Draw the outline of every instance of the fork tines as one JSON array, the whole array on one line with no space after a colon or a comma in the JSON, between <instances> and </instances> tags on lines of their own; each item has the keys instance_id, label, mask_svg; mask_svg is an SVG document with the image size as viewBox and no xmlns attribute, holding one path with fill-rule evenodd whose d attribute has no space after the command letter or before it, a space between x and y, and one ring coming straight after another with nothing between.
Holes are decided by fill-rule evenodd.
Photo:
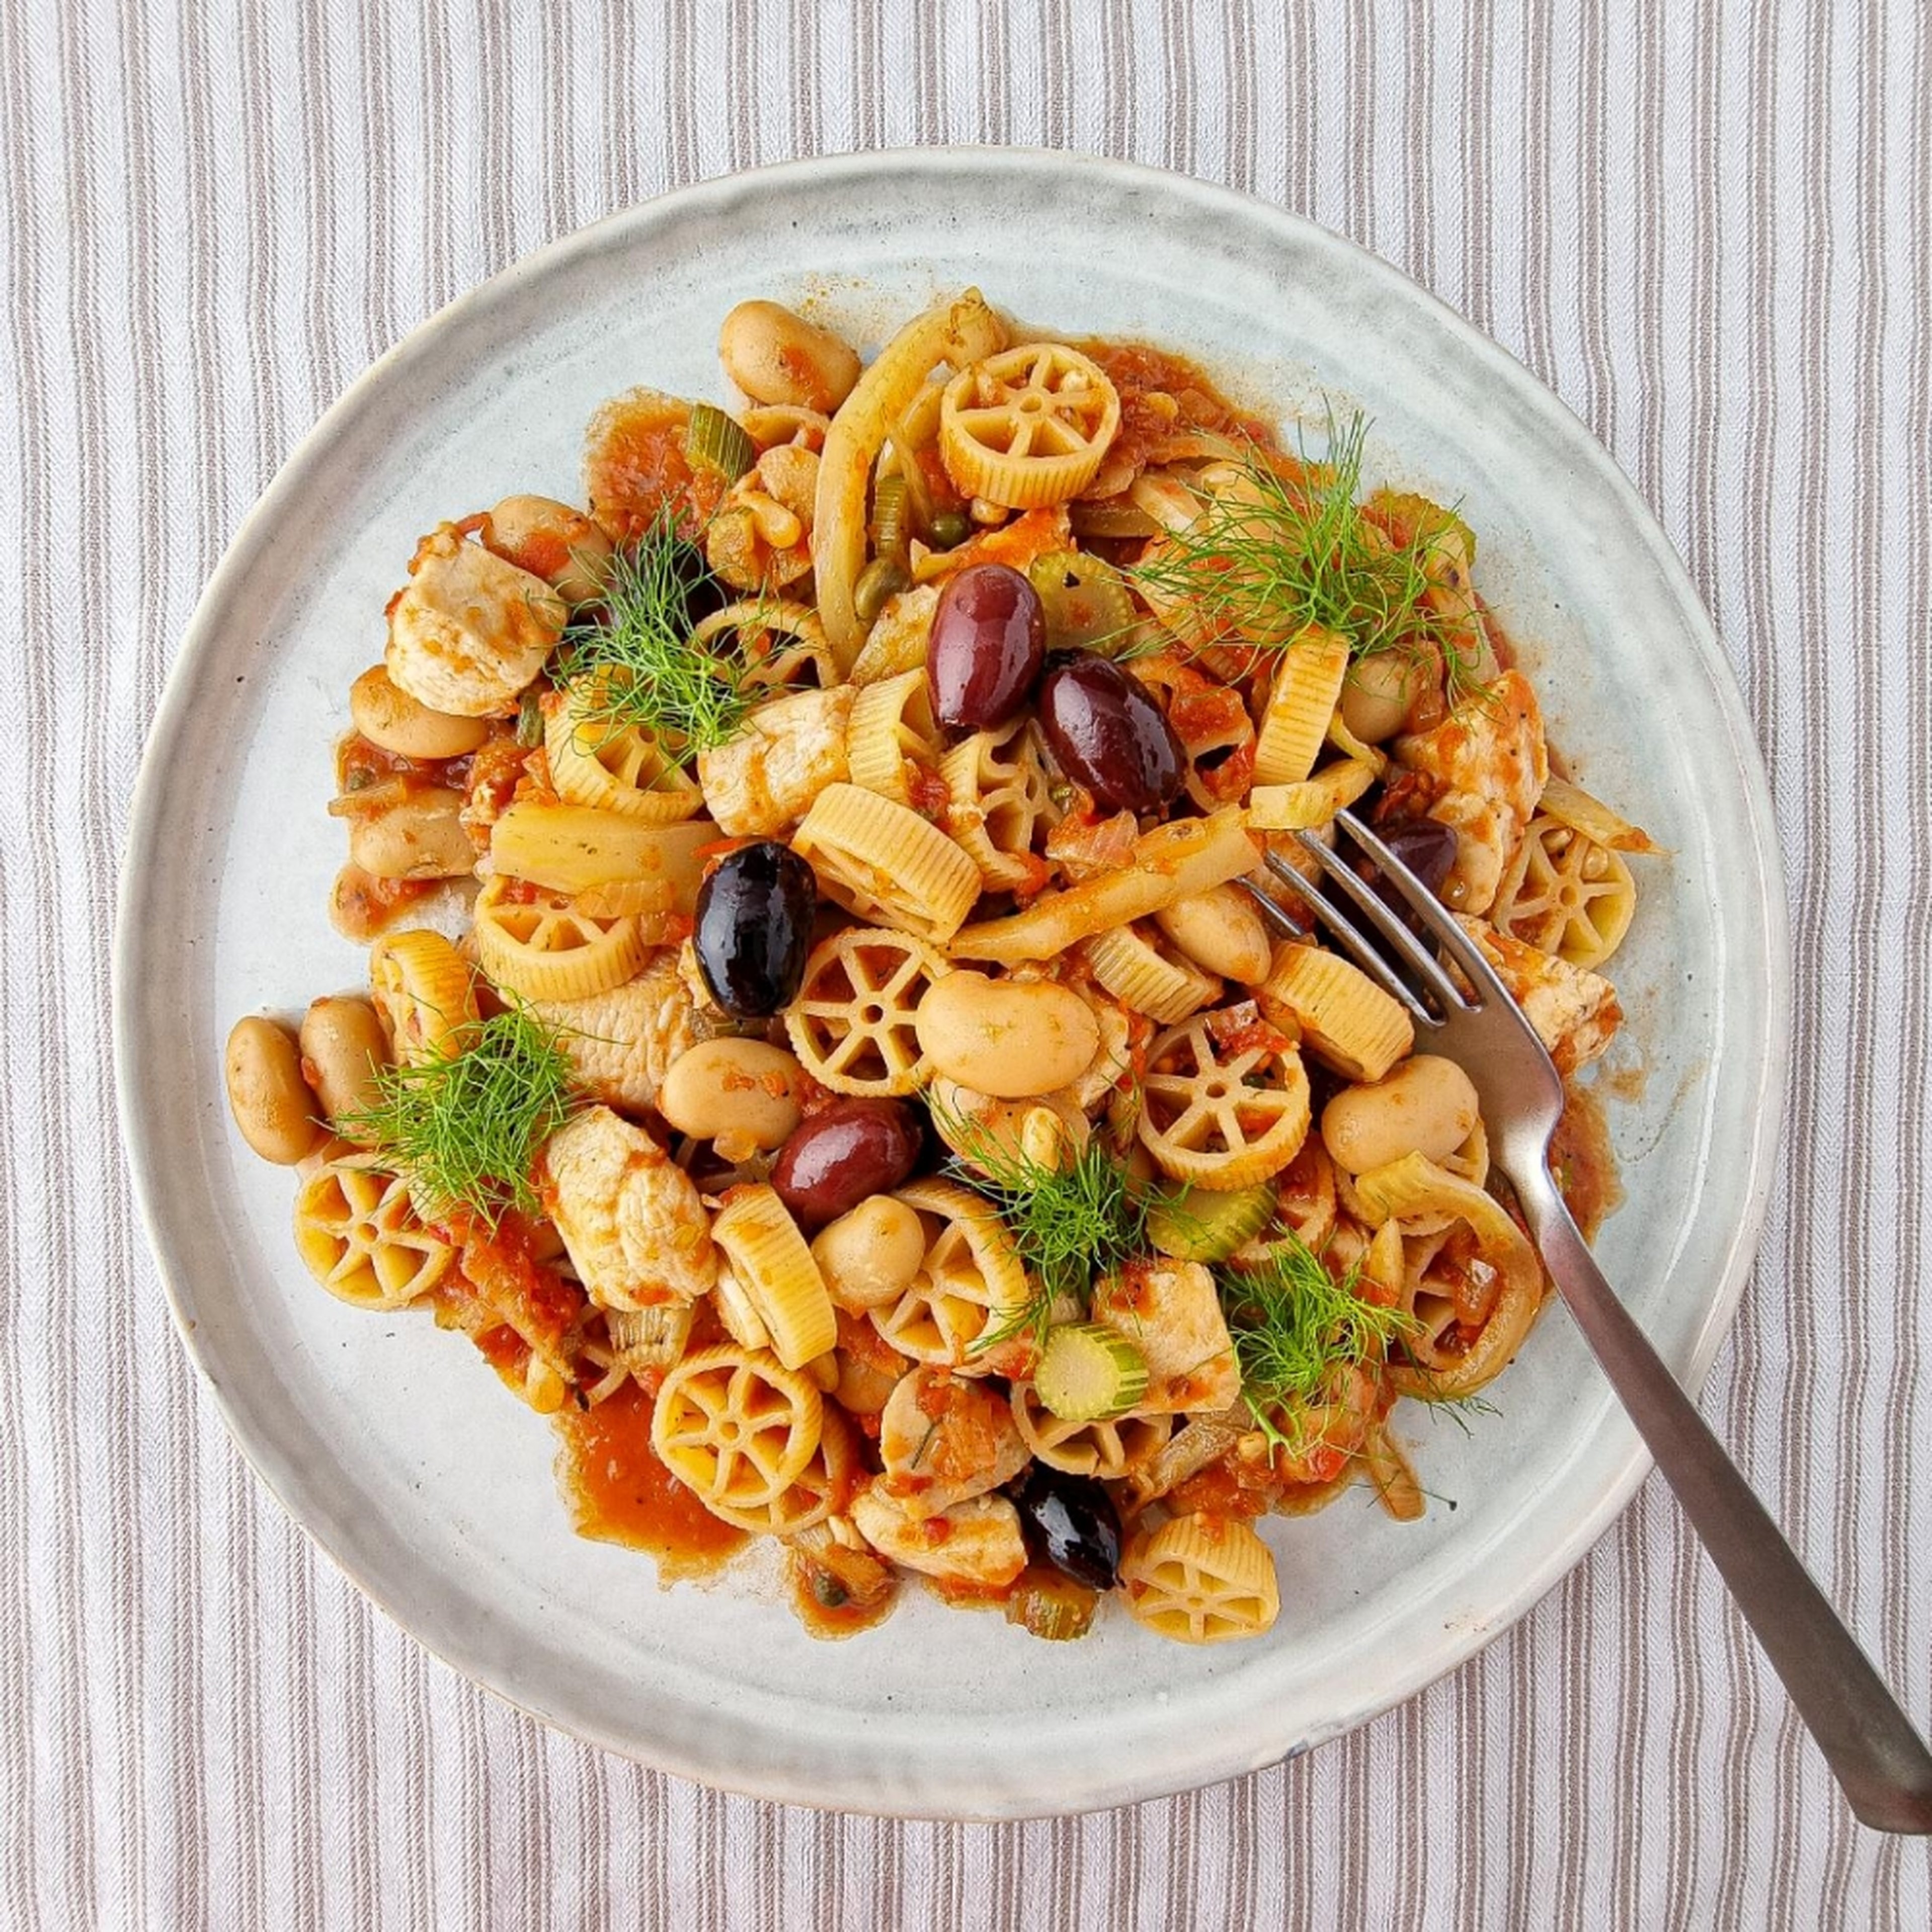
<instances>
[{"instance_id":1,"label":"fork tines","mask_svg":"<svg viewBox=\"0 0 1932 1932\"><path fill-rule=\"evenodd\" d=\"M1334 820L1408 904L1442 952L1459 968L1477 995L1472 1000L1408 925L1334 849L1306 830L1293 835L1323 874L1384 940L1420 983L1424 998L1411 986L1350 915L1280 856L1270 853L1264 861L1270 872L1304 899L1345 954L1406 1009L1418 1024L1436 1027L1447 1012L1475 1010L1488 997L1509 998L1489 963L1434 894L1375 832L1345 810ZM1250 888L1262 908L1281 914L1264 893Z\"/></svg>"}]
</instances>

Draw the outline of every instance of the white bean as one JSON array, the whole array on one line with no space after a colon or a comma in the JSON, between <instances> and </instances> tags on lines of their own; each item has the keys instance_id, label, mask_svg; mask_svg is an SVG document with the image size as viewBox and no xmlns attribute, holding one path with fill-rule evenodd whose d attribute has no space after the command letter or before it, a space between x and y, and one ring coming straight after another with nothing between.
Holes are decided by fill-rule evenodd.
<instances>
[{"instance_id":1,"label":"white bean","mask_svg":"<svg viewBox=\"0 0 1932 1932\"><path fill-rule=\"evenodd\" d=\"M277 1165L294 1166L310 1151L320 1131L315 1118L319 1103L303 1078L297 1043L286 1028L262 1016L249 1016L238 1022L229 1035L225 1055L225 1084L233 1117L245 1141L258 1156Z\"/></svg>"},{"instance_id":2,"label":"white bean","mask_svg":"<svg viewBox=\"0 0 1932 1932\"><path fill-rule=\"evenodd\" d=\"M320 1100L323 1113L333 1122L366 1109L376 1099L377 1073L388 1062L386 1037L370 1002L356 997L331 996L315 1000L304 1017L299 1036L302 1073Z\"/></svg>"},{"instance_id":3,"label":"white bean","mask_svg":"<svg viewBox=\"0 0 1932 1932\"><path fill-rule=\"evenodd\" d=\"M857 1312L892 1301L910 1286L923 1265L926 1244L920 1216L910 1207L892 1196L874 1196L830 1223L814 1238L811 1246L834 1304L849 1312Z\"/></svg>"},{"instance_id":4,"label":"white bean","mask_svg":"<svg viewBox=\"0 0 1932 1932\"><path fill-rule=\"evenodd\" d=\"M1401 729L1419 686L1419 673L1416 662L1401 652L1390 651L1360 659L1352 666L1343 686L1339 706L1343 723L1356 738L1366 744L1383 742Z\"/></svg>"},{"instance_id":5,"label":"white bean","mask_svg":"<svg viewBox=\"0 0 1932 1932\"><path fill-rule=\"evenodd\" d=\"M490 728L488 719L454 717L430 710L393 684L385 665L376 665L360 675L350 686L350 715L358 734L380 748L406 758L429 760L454 758L474 752L486 740Z\"/></svg>"},{"instance_id":6,"label":"white bean","mask_svg":"<svg viewBox=\"0 0 1932 1932\"><path fill-rule=\"evenodd\" d=\"M1258 985L1268 977L1272 958L1269 935L1258 912L1244 892L1233 885L1222 885L1179 901L1155 914L1156 924L1184 955L1208 971L1244 985Z\"/></svg>"},{"instance_id":7,"label":"white bean","mask_svg":"<svg viewBox=\"0 0 1932 1932\"><path fill-rule=\"evenodd\" d=\"M753 403L790 405L827 413L836 410L856 383L861 368L856 354L838 338L773 302L754 301L739 304L727 314L721 328L718 351L727 376Z\"/></svg>"},{"instance_id":8,"label":"white bean","mask_svg":"<svg viewBox=\"0 0 1932 1932\"><path fill-rule=\"evenodd\" d=\"M1352 1084L1331 1100L1324 1110L1321 1125L1322 1138L1332 1159L1349 1174L1360 1174L1417 1151L1433 1161L1443 1162L1466 1141L1479 1118L1479 1101L1470 1078L1456 1063L1438 1056L1418 1054L1403 1063L1379 1082Z\"/></svg>"},{"instance_id":9,"label":"white bean","mask_svg":"<svg viewBox=\"0 0 1932 1932\"><path fill-rule=\"evenodd\" d=\"M590 602L598 596L614 553L611 539L589 516L562 502L538 494L519 494L505 498L490 511L480 533L486 546L499 556L548 582L569 604Z\"/></svg>"},{"instance_id":10,"label":"white bean","mask_svg":"<svg viewBox=\"0 0 1932 1932\"><path fill-rule=\"evenodd\" d=\"M477 853L458 815L464 802L462 794L443 787L425 787L380 810L351 819L350 839L351 861L372 876L382 879L429 880L465 876L473 871Z\"/></svg>"},{"instance_id":11,"label":"white bean","mask_svg":"<svg viewBox=\"0 0 1932 1932\"><path fill-rule=\"evenodd\" d=\"M700 1042L681 1055L668 1069L657 1097L657 1106L668 1122L680 1133L713 1141L736 1137L752 1148L768 1151L782 1146L799 1124L802 1069L794 1054L759 1040L726 1036Z\"/></svg>"},{"instance_id":12,"label":"white bean","mask_svg":"<svg viewBox=\"0 0 1932 1932\"><path fill-rule=\"evenodd\" d=\"M1051 1092L1072 1082L1091 1064L1100 1046L1099 1024L1089 1005L1074 990L1055 981L996 980L970 969L960 969L935 980L924 995L915 1017L915 1030L922 1050L940 1075L979 1092L998 1098L1022 1098Z\"/></svg>"}]
</instances>

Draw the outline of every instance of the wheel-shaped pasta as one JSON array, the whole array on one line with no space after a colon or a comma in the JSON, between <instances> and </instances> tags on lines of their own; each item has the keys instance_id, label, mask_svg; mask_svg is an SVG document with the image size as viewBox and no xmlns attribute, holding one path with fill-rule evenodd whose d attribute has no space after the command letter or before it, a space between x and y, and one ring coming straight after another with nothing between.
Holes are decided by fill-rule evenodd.
<instances>
[{"instance_id":1,"label":"wheel-shaped pasta","mask_svg":"<svg viewBox=\"0 0 1932 1932\"><path fill-rule=\"evenodd\" d=\"M1076 496L1091 482L1120 426L1120 401L1113 385L1091 359L1062 344L1036 343L1006 350L972 364L948 383L940 405L940 448L948 473L964 495L1012 508L1028 509L1064 502Z\"/></svg>"},{"instance_id":2,"label":"wheel-shaped pasta","mask_svg":"<svg viewBox=\"0 0 1932 1932\"><path fill-rule=\"evenodd\" d=\"M725 1343L684 1358L665 1376L652 1408L652 1447L664 1466L714 1513L757 1511L777 1503L802 1476L821 1444L824 1399L812 1381L764 1352Z\"/></svg>"},{"instance_id":3,"label":"wheel-shaped pasta","mask_svg":"<svg viewBox=\"0 0 1932 1932\"><path fill-rule=\"evenodd\" d=\"M851 783L904 805L912 800L912 775L921 767L929 772L940 764L940 739L932 708L928 679L923 669L910 670L861 688L854 704L848 728L847 753Z\"/></svg>"},{"instance_id":4,"label":"wheel-shaped pasta","mask_svg":"<svg viewBox=\"0 0 1932 1932\"><path fill-rule=\"evenodd\" d=\"M1326 736L1347 674L1350 652L1346 640L1334 633L1311 629L1295 639L1285 653L1263 711L1256 746L1253 778L1260 785L1282 785L1306 780Z\"/></svg>"},{"instance_id":5,"label":"wheel-shaped pasta","mask_svg":"<svg viewBox=\"0 0 1932 1932\"><path fill-rule=\"evenodd\" d=\"M928 1072L914 1028L917 1007L928 986L951 968L936 950L909 933L860 927L836 933L815 949L808 960L799 995L785 1015L787 1029L796 1056L812 1077L834 1091L850 1095L879 1096L909 1094L920 1085Z\"/></svg>"},{"instance_id":6,"label":"wheel-shaped pasta","mask_svg":"<svg viewBox=\"0 0 1932 1932\"><path fill-rule=\"evenodd\" d=\"M1184 956L1178 956L1154 934L1138 925L1127 925L1084 942L1084 952L1096 981L1124 1006L1166 1026L1178 1025L1212 1001L1221 992L1221 982Z\"/></svg>"},{"instance_id":7,"label":"wheel-shaped pasta","mask_svg":"<svg viewBox=\"0 0 1932 1932\"><path fill-rule=\"evenodd\" d=\"M474 930L480 964L493 982L524 998L538 1000L575 1000L608 992L629 980L643 966L649 950L637 917L594 915L569 898L499 877L488 882L474 904Z\"/></svg>"},{"instance_id":8,"label":"wheel-shaped pasta","mask_svg":"<svg viewBox=\"0 0 1932 1932\"><path fill-rule=\"evenodd\" d=\"M1206 1644L1256 1634L1271 1628L1280 1612L1279 1589L1272 1556L1259 1536L1245 1522L1231 1519L1211 1522L1198 1514L1178 1516L1132 1540L1120 1567L1129 1608L1137 1620L1160 1634L1186 1643Z\"/></svg>"},{"instance_id":9,"label":"wheel-shaped pasta","mask_svg":"<svg viewBox=\"0 0 1932 1932\"><path fill-rule=\"evenodd\" d=\"M803 1468L778 1496L753 1506L725 1502L709 1502L706 1506L721 1519L748 1532L786 1538L815 1527L843 1504L866 1474L851 1426L838 1409L828 1405L823 1408L819 1442Z\"/></svg>"},{"instance_id":10,"label":"wheel-shaped pasta","mask_svg":"<svg viewBox=\"0 0 1932 1932\"><path fill-rule=\"evenodd\" d=\"M974 734L946 752L939 767L948 791L947 826L953 838L973 858L987 887L998 891L1037 885L1046 877L1044 862L1034 850L1036 839L1063 815L1051 796L1051 781L1041 752L1037 728L1023 717L994 730Z\"/></svg>"},{"instance_id":11,"label":"wheel-shaped pasta","mask_svg":"<svg viewBox=\"0 0 1932 1932\"><path fill-rule=\"evenodd\" d=\"M1003 1220L986 1198L952 1182L928 1179L898 1190L896 1198L918 1212L926 1234L928 1246L920 1274L894 1302L870 1310L868 1318L884 1342L915 1361L951 1367L962 1375L990 1372L993 1363L974 1355L974 1345L1014 1321L1028 1306L1031 1289L1024 1269Z\"/></svg>"},{"instance_id":12,"label":"wheel-shaped pasta","mask_svg":"<svg viewBox=\"0 0 1932 1932\"><path fill-rule=\"evenodd\" d=\"M1031 1456L1050 1468L1108 1482L1123 1479L1156 1455L1172 1436L1175 1418L1171 1414L1130 1414L1106 1420L1074 1424L1053 1415L1039 1400L1029 1383L1015 1383L1010 1398L1014 1421Z\"/></svg>"},{"instance_id":13,"label":"wheel-shaped pasta","mask_svg":"<svg viewBox=\"0 0 1932 1932\"><path fill-rule=\"evenodd\" d=\"M1356 1186L1364 1202L1379 1220L1444 1214L1467 1224L1473 1240L1468 1253L1459 1253L1453 1228L1421 1262L1412 1257L1405 1296L1422 1330L1404 1340L1414 1366L1392 1368L1390 1382L1398 1393L1426 1400L1453 1400L1478 1390L1508 1365L1540 1310L1544 1284L1542 1268L1526 1236L1499 1202L1480 1186L1418 1154L1360 1176ZM1430 1264L1455 1269L1445 1299L1453 1319L1426 1304L1430 1294L1424 1280Z\"/></svg>"},{"instance_id":14,"label":"wheel-shaped pasta","mask_svg":"<svg viewBox=\"0 0 1932 1932\"><path fill-rule=\"evenodd\" d=\"M1489 918L1496 930L1583 969L1598 969L1618 950L1628 929L1636 908L1636 883L1622 855L1554 818L1540 814L1528 826L1503 878Z\"/></svg>"},{"instance_id":15,"label":"wheel-shaped pasta","mask_svg":"<svg viewBox=\"0 0 1932 1932\"><path fill-rule=\"evenodd\" d=\"M478 1017L471 969L449 942L437 932L418 928L379 940L371 951L370 970L373 1002L389 1034L394 1058L402 1066L421 1064L454 1051Z\"/></svg>"},{"instance_id":16,"label":"wheel-shaped pasta","mask_svg":"<svg viewBox=\"0 0 1932 1932\"><path fill-rule=\"evenodd\" d=\"M448 1269L452 1252L448 1243L421 1222L405 1178L370 1168L352 1159L326 1162L307 1179L296 1196L293 1218L296 1246L310 1272L328 1292L356 1307L388 1311L406 1305L436 1286Z\"/></svg>"},{"instance_id":17,"label":"wheel-shaped pasta","mask_svg":"<svg viewBox=\"0 0 1932 1932\"><path fill-rule=\"evenodd\" d=\"M553 784L561 798L572 802L609 810L653 823L670 824L693 818L704 808L704 794L680 762L644 729L602 715L605 698L601 682L594 677L580 681L544 700L544 747Z\"/></svg>"},{"instance_id":18,"label":"wheel-shaped pasta","mask_svg":"<svg viewBox=\"0 0 1932 1932\"><path fill-rule=\"evenodd\" d=\"M1316 946L1291 944L1282 948L1259 997L1264 1011L1276 1004L1293 1018L1306 1051L1345 1078L1354 1082L1378 1082L1414 1046L1414 1027L1408 1014L1399 1002L1348 960Z\"/></svg>"},{"instance_id":19,"label":"wheel-shaped pasta","mask_svg":"<svg viewBox=\"0 0 1932 1932\"><path fill-rule=\"evenodd\" d=\"M780 1363L795 1370L836 1346L836 1324L832 1305L812 1251L776 1192L767 1185L734 1189L712 1222L712 1238L729 1258L736 1282L748 1298Z\"/></svg>"},{"instance_id":20,"label":"wheel-shaped pasta","mask_svg":"<svg viewBox=\"0 0 1932 1932\"><path fill-rule=\"evenodd\" d=\"M1232 1191L1269 1178L1292 1161L1302 1145L1310 1125L1310 1088L1299 1054L1271 1027L1261 1022L1229 1031L1218 1014L1198 1016L1159 1036L1149 1052L1139 1130L1141 1142L1165 1174L1210 1191Z\"/></svg>"},{"instance_id":21,"label":"wheel-shaped pasta","mask_svg":"<svg viewBox=\"0 0 1932 1932\"><path fill-rule=\"evenodd\" d=\"M850 783L833 783L819 793L794 836L792 848L811 863L826 894L862 919L878 920L943 945L960 929L980 893L980 872L971 857L944 833L906 806Z\"/></svg>"},{"instance_id":22,"label":"wheel-shaped pasta","mask_svg":"<svg viewBox=\"0 0 1932 1932\"><path fill-rule=\"evenodd\" d=\"M776 691L801 686L828 688L838 681L838 674L817 613L808 605L785 599L752 598L734 602L704 617L692 632L692 644L728 661L742 660L748 667L742 681L746 686Z\"/></svg>"}]
</instances>

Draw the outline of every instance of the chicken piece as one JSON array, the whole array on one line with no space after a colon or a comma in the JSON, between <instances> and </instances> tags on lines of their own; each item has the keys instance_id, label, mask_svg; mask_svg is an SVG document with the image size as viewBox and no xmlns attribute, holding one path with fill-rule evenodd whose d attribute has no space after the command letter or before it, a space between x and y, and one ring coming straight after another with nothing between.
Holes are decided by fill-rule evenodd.
<instances>
[{"instance_id":1,"label":"chicken piece","mask_svg":"<svg viewBox=\"0 0 1932 1932\"><path fill-rule=\"evenodd\" d=\"M849 686L828 690L802 690L760 706L737 734L724 745L699 754L699 777L710 814L724 834L732 836L766 836L794 826L826 786L848 780L847 728L856 692Z\"/></svg>"},{"instance_id":2,"label":"chicken piece","mask_svg":"<svg viewBox=\"0 0 1932 1932\"><path fill-rule=\"evenodd\" d=\"M590 1299L605 1309L634 1310L674 1300L692 1300L712 1288L718 1268L705 1210L695 1186L649 1133L604 1107L596 1106L576 1115L545 1143L538 1162L542 1196Z\"/></svg>"},{"instance_id":3,"label":"chicken piece","mask_svg":"<svg viewBox=\"0 0 1932 1932\"><path fill-rule=\"evenodd\" d=\"M1148 1387L1136 1412L1148 1414L1220 1410L1239 1400L1242 1384L1235 1353L1210 1273L1199 1262L1132 1260L1096 1283L1092 1300L1092 1318L1130 1338L1148 1364Z\"/></svg>"},{"instance_id":4,"label":"chicken piece","mask_svg":"<svg viewBox=\"0 0 1932 1932\"><path fill-rule=\"evenodd\" d=\"M957 1377L946 1369L922 1366L899 1379L884 1406L878 1442L885 1472L879 1486L907 1514L919 1520L948 1511L956 1504L1000 1486L1018 1473L1030 1456L1004 1394L985 1382Z\"/></svg>"},{"instance_id":5,"label":"chicken piece","mask_svg":"<svg viewBox=\"0 0 1932 1932\"><path fill-rule=\"evenodd\" d=\"M1567 1077L1604 1052L1620 1026L1623 1016L1613 985L1601 976L1499 932L1481 920L1465 916L1458 920L1518 1001L1560 1072Z\"/></svg>"},{"instance_id":6,"label":"chicken piece","mask_svg":"<svg viewBox=\"0 0 1932 1932\"><path fill-rule=\"evenodd\" d=\"M1005 1496L985 1494L962 1502L941 1514L920 1519L910 1515L902 1502L881 1492L881 1478L855 1494L850 1508L850 1519L871 1547L890 1562L936 1578L986 1588L1001 1588L1012 1583L1026 1565L1027 1555L1017 1510Z\"/></svg>"},{"instance_id":7,"label":"chicken piece","mask_svg":"<svg viewBox=\"0 0 1932 1932\"><path fill-rule=\"evenodd\" d=\"M811 540L820 458L814 451L794 442L765 451L752 470L733 484L704 533L706 559L714 574L727 584L747 591L779 588L805 575L812 568Z\"/></svg>"},{"instance_id":8,"label":"chicken piece","mask_svg":"<svg viewBox=\"0 0 1932 1932\"><path fill-rule=\"evenodd\" d=\"M576 1085L600 1102L634 1113L651 1107L669 1066L702 1036L695 1023L695 1002L679 970L679 954L666 950L632 980L614 989L578 1000L532 1003L538 1017L558 1029L557 1043L572 1063Z\"/></svg>"},{"instance_id":9,"label":"chicken piece","mask_svg":"<svg viewBox=\"0 0 1932 1932\"><path fill-rule=\"evenodd\" d=\"M1426 814L1456 832L1457 854L1441 891L1444 902L1458 911L1480 916L1492 906L1502 877L1533 814L1550 772L1538 704L1527 680L1513 670L1503 673L1432 730L1397 738L1393 748L1396 762L1433 780L1438 790Z\"/></svg>"},{"instance_id":10,"label":"chicken piece","mask_svg":"<svg viewBox=\"0 0 1932 1932\"><path fill-rule=\"evenodd\" d=\"M392 682L433 711L461 717L508 716L516 712L519 695L538 674L560 638L567 615L565 604L544 580L466 538L458 526L446 524L421 540L411 562L410 583L390 602L386 664Z\"/></svg>"}]
</instances>

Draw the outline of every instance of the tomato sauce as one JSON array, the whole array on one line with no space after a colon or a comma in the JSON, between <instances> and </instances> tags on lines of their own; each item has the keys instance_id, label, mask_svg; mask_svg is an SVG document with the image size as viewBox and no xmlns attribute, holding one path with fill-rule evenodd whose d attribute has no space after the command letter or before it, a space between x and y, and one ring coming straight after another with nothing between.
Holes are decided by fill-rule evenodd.
<instances>
[{"instance_id":1,"label":"tomato sauce","mask_svg":"<svg viewBox=\"0 0 1932 1932\"><path fill-rule=\"evenodd\" d=\"M1550 1168L1565 1202L1586 1240L1594 1240L1603 1222L1624 1199L1601 1100L1595 1090L1566 1082L1566 1108L1552 1138L1549 1158Z\"/></svg>"},{"instance_id":2,"label":"tomato sauce","mask_svg":"<svg viewBox=\"0 0 1932 1932\"><path fill-rule=\"evenodd\" d=\"M660 1461L650 1446L651 1398L634 1383L627 1383L606 1400L586 1410L568 1403L555 1419L560 1442L558 1477L580 1535L644 1550L656 1558L664 1581L712 1572L728 1562L749 1540L746 1534L715 1516Z\"/></svg>"}]
</instances>

